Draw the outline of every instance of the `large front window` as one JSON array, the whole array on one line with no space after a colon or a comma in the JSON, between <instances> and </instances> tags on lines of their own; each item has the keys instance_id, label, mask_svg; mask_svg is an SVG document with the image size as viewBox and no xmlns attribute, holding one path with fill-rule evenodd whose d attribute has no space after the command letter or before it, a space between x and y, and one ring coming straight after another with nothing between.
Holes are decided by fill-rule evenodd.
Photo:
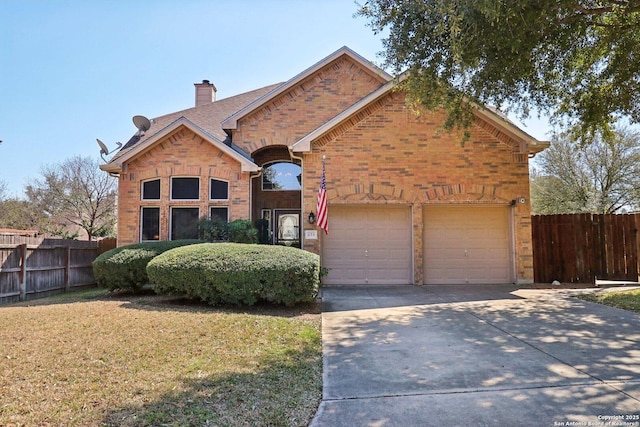
<instances>
[{"instance_id":1,"label":"large front window","mask_svg":"<svg viewBox=\"0 0 640 427\"><path fill-rule=\"evenodd\" d=\"M185 208L181 207L179 208L175 207L171 209L171 223L170 225L171 229L170 236L171 240L188 239L198 239L198 233L199 208L190 208L192 207Z\"/></svg>"}]
</instances>

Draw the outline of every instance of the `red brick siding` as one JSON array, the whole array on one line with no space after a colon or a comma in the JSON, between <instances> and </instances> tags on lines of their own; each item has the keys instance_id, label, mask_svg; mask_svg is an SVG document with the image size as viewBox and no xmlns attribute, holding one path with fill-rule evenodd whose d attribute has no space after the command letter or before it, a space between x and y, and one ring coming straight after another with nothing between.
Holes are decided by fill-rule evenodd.
<instances>
[{"instance_id":1,"label":"red brick siding","mask_svg":"<svg viewBox=\"0 0 640 427\"><path fill-rule=\"evenodd\" d=\"M401 93L392 93L383 99L378 108L374 108L370 115L361 116L340 131L313 143L313 152L304 156L304 212L315 211L317 189L321 172L321 157L326 155L326 172L329 206L339 204L385 204L398 203L411 205L414 219L414 274L416 283L422 283L422 206L428 204L495 204L508 205L512 200L522 197L529 199L529 186L527 156L521 155L519 143L503 138L499 139L487 130L492 127L480 120L471 130L471 138L463 146L461 135L444 132L439 127L445 117L440 113L423 112L419 117L407 108ZM516 250L516 280L527 281L533 277L531 250L530 210L528 202L514 207L514 235ZM305 249L320 253L321 239L305 241ZM305 229L314 229L311 225L305 223Z\"/></svg>"},{"instance_id":2,"label":"red brick siding","mask_svg":"<svg viewBox=\"0 0 640 427\"><path fill-rule=\"evenodd\" d=\"M233 134L233 142L249 153L251 153L265 146L276 145L290 146L304 136L383 84L384 80L379 76L372 75L369 70L364 69L347 57L343 56L332 62L248 116L239 121L237 130Z\"/></svg>"},{"instance_id":3,"label":"red brick siding","mask_svg":"<svg viewBox=\"0 0 640 427\"><path fill-rule=\"evenodd\" d=\"M238 162L186 128L181 127L145 152L137 156L126 164L119 180L118 203L118 246L140 241L140 210L141 206L160 207L160 240L169 240L169 207L199 207L201 216L208 214L209 206L228 206L231 220L249 218L249 173L242 173ZM171 178L181 176L200 177L200 201L170 201L170 184ZM161 201L141 201L141 182L153 178L161 178ZM209 201L209 181L211 177L229 182L229 201Z\"/></svg>"}]
</instances>

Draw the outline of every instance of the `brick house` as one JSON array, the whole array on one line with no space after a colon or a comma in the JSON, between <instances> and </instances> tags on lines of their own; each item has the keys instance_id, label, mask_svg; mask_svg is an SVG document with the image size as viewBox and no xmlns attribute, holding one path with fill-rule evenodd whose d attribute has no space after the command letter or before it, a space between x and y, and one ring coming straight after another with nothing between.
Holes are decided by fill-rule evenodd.
<instances>
[{"instance_id":1,"label":"brick house","mask_svg":"<svg viewBox=\"0 0 640 427\"><path fill-rule=\"evenodd\" d=\"M494 110L478 108L470 139L461 145L461 135L441 131L443 113L411 110L390 76L345 46L288 81L217 101L215 86L207 81L195 84L196 107L152 119L149 128L138 131L102 169L118 176L118 244L192 237L196 219L206 216L228 219L264 219L269 228L271 243L296 245L321 255L322 265L330 269L326 284L394 284L527 283L533 280L528 159L548 146L548 142L535 140ZM325 160L330 234L326 235L308 220L315 209L324 156Z\"/></svg>"}]
</instances>

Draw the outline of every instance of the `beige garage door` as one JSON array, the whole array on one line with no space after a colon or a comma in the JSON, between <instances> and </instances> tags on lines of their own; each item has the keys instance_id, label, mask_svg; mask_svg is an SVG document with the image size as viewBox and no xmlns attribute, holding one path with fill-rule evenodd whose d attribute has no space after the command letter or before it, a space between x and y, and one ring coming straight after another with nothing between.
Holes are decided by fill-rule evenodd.
<instances>
[{"instance_id":1,"label":"beige garage door","mask_svg":"<svg viewBox=\"0 0 640 427\"><path fill-rule=\"evenodd\" d=\"M510 250L511 244L508 207L425 207L423 212L424 226L423 244L424 248L424 284L491 284L512 282Z\"/></svg>"},{"instance_id":2,"label":"beige garage door","mask_svg":"<svg viewBox=\"0 0 640 427\"><path fill-rule=\"evenodd\" d=\"M329 206L329 235L323 236L322 265L329 269L329 274L322 281L326 284L412 284L411 216L409 207L365 207Z\"/></svg>"}]
</instances>

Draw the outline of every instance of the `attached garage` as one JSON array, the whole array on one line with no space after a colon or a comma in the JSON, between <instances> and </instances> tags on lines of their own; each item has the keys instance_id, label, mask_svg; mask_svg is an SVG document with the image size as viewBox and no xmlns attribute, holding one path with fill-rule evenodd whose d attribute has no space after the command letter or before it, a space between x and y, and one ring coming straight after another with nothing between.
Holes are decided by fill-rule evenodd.
<instances>
[{"instance_id":1,"label":"attached garage","mask_svg":"<svg viewBox=\"0 0 640 427\"><path fill-rule=\"evenodd\" d=\"M424 284L496 284L513 282L511 246L510 208L505 206L477 206L471 207L439 206L437 207L425 207L423 211Z\"/></svg>"},{"instance_id":2,"label":"attached garage","mask_svg":"<svg viewBox=\"0 0 640 427\"><path fill-rule=\"evenodd\" d=\"M411 211L409 206L357 206L329 206L330 228L328 235L323 236L322 247L322 266L330 269L327 277L323 278L323 283L334 285L365 284L412 284L412 250Z\"/></svg>"}]
</instances>

